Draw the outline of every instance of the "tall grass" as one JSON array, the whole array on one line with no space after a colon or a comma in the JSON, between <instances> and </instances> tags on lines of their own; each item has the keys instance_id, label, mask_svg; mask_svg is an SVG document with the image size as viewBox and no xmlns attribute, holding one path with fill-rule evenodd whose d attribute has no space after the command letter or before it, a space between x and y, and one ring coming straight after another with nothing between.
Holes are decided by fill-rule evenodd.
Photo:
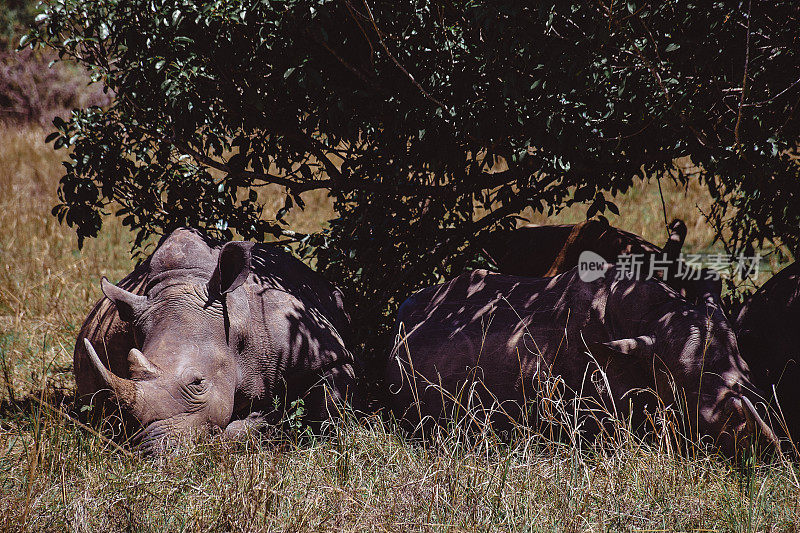
<instances>
[{"instance_id":1,"label":"tall grass","mask_svg":"<svg viewBox=\"0 0 800 533\"><path fill-rule=\"evenodd\" d=\"M521 433L512 442L498 440L492 433L474 435L454 429L427 446L411 443L377 417L341 422L327 439L268 442L253 440L236 446L211 439L157 458L142 458L110 450L102 441L51 412L36 407L5 417L0 433L0 446L5 452L0 458L0 525L4 530L145 531L281 531L360 530L389 531L418 530L443 531L598 531L636 530L791 531L798 526L798 487L792 482L791 464L761 465L740 469L711 455L682 456L629 439L611 451L587 447L580 453L572 446L548 440L533 432Z\"/></svg>"},{"instance_id":2,"label":"tall grass","mask_svg":"<svg viewBox=\"0 0 800 533\"><path fill-rule=\"evenodd\" d=\"M5 400L12 393L22 396L31 390L40 389L45 378L68 390L72 387L71 354L75 335L92 304L98 297L98 281L103 273L116 280L127 272L131 264L126 249L127 235L115 221L108 222L103 238L88 242L82 253L76 250L76 240L67 227L60 227L49 211L56 201L57 179L61 174L60 156L43 143L46 131L35 127L19 129L0 127L0 211L3 215L0 227L0 351L4 383L0 397Z\"/></svg>"},{"instance_id":3,"label":"tall grass","mask_svg":"<svg viewBox=\"0 0 800 533\"><path fill-rule=\"evenodd\" d=\"M678 453L652 440L622 439L613 450L572 446L521 427L512 441L456 430L442 433L428 445L412 442L377 416L343 421L323 440L298 438L230 444L214 439L198 442L158 458L145 458L119 450L67 417L72 390L71 356L78 327L99 295L99 276L117 280L131 269L128 232L113 219L106 220L101 236L77 252L75 235L50 215L61 170L59 155L43 144L46 129L0 127L0 471L0 529L14 531L210 531L424 530L429 531L567 531L654 530L789 531L798 529L800 493L792 464L757 464L742 468L706 453ZM620 204L624 216L614 224L642 233L656 241L662 218L659 198L650 188L633 190ZM331 211L324 196L315 197L300 222L317 228ZM664 184L667 194L685 194ZM283 205L276 189L275 206Z\"/></svg>"}]
</instances>

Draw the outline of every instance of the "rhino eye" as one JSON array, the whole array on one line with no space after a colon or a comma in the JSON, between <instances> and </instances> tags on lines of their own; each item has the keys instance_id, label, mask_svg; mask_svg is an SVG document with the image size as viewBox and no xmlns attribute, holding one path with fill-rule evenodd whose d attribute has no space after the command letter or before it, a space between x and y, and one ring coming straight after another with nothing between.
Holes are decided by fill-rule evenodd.
<instances>
[{"instance_id":1,"label":"rhino eye","mask_svg":"<svg viewBox=\"0 0 800 533\"><path fill-rule=\"evenodd\" d=\"M196 393L203 392L207 386L206 380L201 377L197 377L191 382L186 386L189 390Z\"/></svg>"}]
</instances>

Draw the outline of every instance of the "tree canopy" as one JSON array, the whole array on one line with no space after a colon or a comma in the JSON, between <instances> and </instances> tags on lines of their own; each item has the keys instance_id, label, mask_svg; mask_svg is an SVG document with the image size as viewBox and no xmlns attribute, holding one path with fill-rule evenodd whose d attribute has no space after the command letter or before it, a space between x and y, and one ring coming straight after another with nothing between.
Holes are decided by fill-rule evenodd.
<instances>
[{"instance_id":1,"label":"tree canopy","mask_svg":"<svg viewBox=\"0 0 800 533\"><path fill-rule=\"evenodd\" d=\"M525 207L551 214L572 203L587 203L587 215L617 210L612 197L631 186L635 178L673 168L673 159L688 155L697 166L696 175L676 177L705 182L717 201L709 218L735 249L777 237L794 249L800 244L800 182L796 160L800 127L800 7L793 1L558 2L387 0L48 0L24 43L50 47L88 67L116 96L111 107L76 110L68 120L57 120L49 140L70 150L54 214L76 229L79 240L98 234L102 213L116 205L124 223L137 231L136 244L179 225L192 225L221 235L263 240L267 234L299 240L322 272L345 289L353 301L361 342L388 324L390 312L413 290L463 268L475 259L480 238L493 228L510 226ZM338 216L323 233L300 236L282 221L286 211L303 207L301 193L315 189L330 191ZM265 218L255 190L267 183L286 187L285 207L274 221Z\"/></svg>"}]
</instances>

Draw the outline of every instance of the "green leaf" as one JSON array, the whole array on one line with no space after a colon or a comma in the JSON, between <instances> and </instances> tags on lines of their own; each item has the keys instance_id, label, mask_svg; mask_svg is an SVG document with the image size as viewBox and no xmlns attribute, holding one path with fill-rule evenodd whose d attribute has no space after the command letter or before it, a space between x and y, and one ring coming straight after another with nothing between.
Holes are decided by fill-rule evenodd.
<instances>
[{"instance_id":1,"label":"green leaf","mask_svg":"<svg viewBox=\"0 0 800 533\"><path fill-rule=\"evenodd\" d=\"M111 104L74 111L67 120L56 119L47 140L57 148L71 147L59 191L63 208L55 212L84 239L97 233L101 221L97 206L116 205L135 233L136 248L181 223L205 228L217 238L297 232L297 252L354 298L355 344L363 348L390 337L398 305L409 295L469 267L482 266L473 246L497 228L511 229L522 212L538 211L556 214L567 205L587 204L587 215L619 210L597 194L628 189L643 171L647 176L671 170L671 160L686 157L698 167L698 181L712 192L711 220L734 246L776 238L789 249L800 249L800 176L789 156L800 135L793 94L798 62L797 30L786 21L796 20L796 2L777 0L769 5L770 17L754 16L748 21L753 38L748 101L735 140L737 92L742 77L723 58L742 58L744 15L738 3L681 3L679 7L631 0L611 5L612 17L597 5L575 2L530 5L510 2L370 2L370 24L339 2L228 2L96 1L52 0L24 45L44 45L47 59L78 57L79 66L119 95ZM13 94L28 109L74 85L75 77L52 77L63 64L58 61L47 75ZM324 187L308 211L330 217L310 224L280 211L281 223L272 221L275 191L286 190L295 209L308 187ZM89 98L67 98L54 103L69 108Z\"/></svg>"}]
</instances>

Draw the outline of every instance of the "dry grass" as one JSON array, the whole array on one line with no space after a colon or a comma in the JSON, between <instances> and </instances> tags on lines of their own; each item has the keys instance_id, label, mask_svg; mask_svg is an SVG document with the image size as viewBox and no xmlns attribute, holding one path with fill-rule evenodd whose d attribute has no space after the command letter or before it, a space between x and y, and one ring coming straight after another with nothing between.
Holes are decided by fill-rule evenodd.
<instances>
[{"instance_id":1,"label":"dry grass","mask_svg":"<svg viewBox=\"0 0 800 533\"><path fill-rule=\"evenodd\" d=\"M46 374L65 387L71 388L71 354L75 336L90 307L98 297L98 284L101 274L117 280L128 272L131 264L127 243L127 234L116 221L109 221L104 229L103 238L88 242L83 252L77 252L76 239L68 228L59 226L49 212L56 200L57 181L62 172L59 156L43 143L46 131L38 128L13 129L3 127L0 131L0 211L4 215L0 230L0 353L3 370L14 387L5 382L0 398L7 399L10 390L16 389L17 396L39 387Z\"/></svg>"},{"instance_id":2,"label":"dry grass","mask_svg":"<svg viewBox=\"0 0 800 533\"><path fill-rule=\"evenodd\" d=\"M646 180L639 180L636 186L625 194L611 199L619 207L620 215L615 215L607 211L605 215L612 225L642 236L649 241L661 246L666 242L668 235L665 228L664 216L658 182L654 177ZM713 240L714 232L705 221L700 211L707 213L712 202L706 187L693 180L686 189L669 178L662 178L661 184L666 210L667 221L677 218L683 219L688 225L687 237L684 246L684 251L693 253L707 251ZM529 220L536 224L576 223L585 219L586 205L577 205L566 209L557 215L549 218L544 214L537 214L526 213Z\"/></svg>"},{"instance_id":3,"label":"dry grass","mask_svg":"<svg viewBox=\"0 0 800 533\"><path fill-rule=\"evenodd\" d=\"M797 488L791 483L787 467L759 467L742 474L723 461L707 456L684 460L631 442L612 453L576 453L568 446L545 447L541 438L525 437L508 446L490 438L468 439L458 432L428 448L406 442L376 419L342 423L335 434L326 440L274 445L253 442L235 449L214 441L188 447L172 455L156 459L129 457L104 449L100 441L48 414L37 420L36 410L6 421L0 435L0 446L8 452L2 457L0 527L19 530L134 531L217 531L425 530L434 531L582 531L633 530L792 531L797 526Z\"/></svg>"},{"instance_id":4,"label":"dry grass","mask_svg":"<svg viewBox=\"0 0 800 533\"><path fill-rule=\"evenodd\" d=\"M800 493L792 464L739 468L707 454L678 454L628 438L613 453L577 450L525 431L511 444L454 431L429 448L407 442L377 418L345 421L324 441L252 442L234 447L215 441L196 444L161 459L147 459L114 451L101 439L66 419L63 410L42 409L41 403L59 406L61 395L72 392L71 357L76 331L99 294L100 275L117 280L130 270L128 234L117 222L108 219L100 237L77 252L75 235L49 215L61 169L58 156L43 144L45 130L0 128L0 318L0 402L0 529L21 531L218 530L244 531L395 530L458 531L565 531L654 530L787 531L798 530ZM660 203L654 184L634 191L619 202L626 221L611 221L659 242ZM691 188L688 201L664 185L671 216L684 216L691 229L698 213L678 205L699 201L700 193ZM302 222L313 230L331 213L323 196L313 198ZM706 233L696 230L692 248L702 250ZM275 195L276 209L283 202Z\"/></svg>"}]
</instances>

